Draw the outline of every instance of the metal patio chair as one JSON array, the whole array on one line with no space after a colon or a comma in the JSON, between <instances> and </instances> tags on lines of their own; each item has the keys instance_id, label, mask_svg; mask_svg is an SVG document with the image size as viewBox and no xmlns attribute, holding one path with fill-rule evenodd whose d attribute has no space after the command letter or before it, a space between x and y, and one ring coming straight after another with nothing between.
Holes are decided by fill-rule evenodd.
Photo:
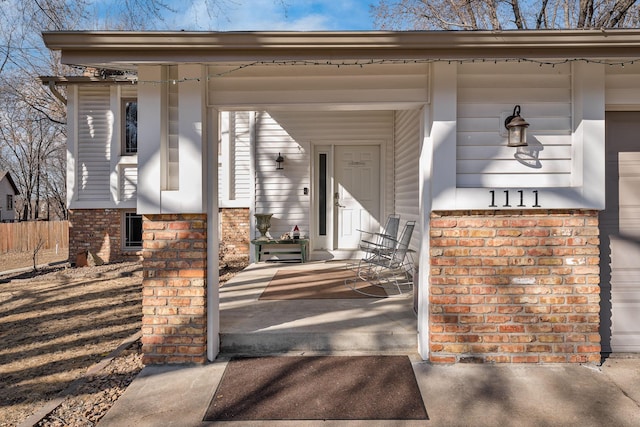
<instances>
[{"instance_id":1,"label":"metal patio chair","mask_svg":"<svg viewBox=\"0 0 640 427\"><path fill-rule=\"evenodd\" d=\"M360 234L360 240L358 247L365 258L374 256L378 253L391 251L395 245L400 223L400 214L389 214L382 230L376 231L369 231L356 229ZM357 270L360 263L350 263L346 265L346 269Z\"/></svg>"},{"instance_id":2,"label":"metal patio chair","mask_svg":"<svg viewBox=\"0 0 640 427\"><path fill-rule=\"evenodd\" d=\"M409 247L411 239L415 226L416 221L407 221L404 227L399 239L392 239L394 244L392 248L388 250L380 250L370 252L360 260L355 268L355 277L350 279L345 279L345 285L357 292L370 296L377 296L355 288L355 283L359 280L367 282L375 286L382 286L388 291L389 285L394 285L400 295L403 295L402 286L412 286L413 274L413 259Z\"/></svg>"},{"instance_id":3,"label":"metal patio chair","mask_svg":"<svg viewBox=\"0 0 640 427\"><path fill-rule=\"evenodd\" d=\"M389 251L395 246L395 242L398 233L400 221L400 214L390 214L387 219L383 229L380 231L369 231L357 229L360 234L359 250L362 251L365 257L369 257L378 252ZM357 264L352 264L347 267L352 268L357 268Z\"/></svg>"},{"instance_id":4,"label":"metal patio chair","mask_svg":"<svg viewBox=\"0 0 640 427\"><path fill-rule=\"evenodd\" d=\"M382 232L371 232L362 230L358 230L361 236L359 247L360 250L367 254L388 250L393 248L399 230L400 218L400 214L391 214L388 217Z\"/></svg>"}]
</instances>

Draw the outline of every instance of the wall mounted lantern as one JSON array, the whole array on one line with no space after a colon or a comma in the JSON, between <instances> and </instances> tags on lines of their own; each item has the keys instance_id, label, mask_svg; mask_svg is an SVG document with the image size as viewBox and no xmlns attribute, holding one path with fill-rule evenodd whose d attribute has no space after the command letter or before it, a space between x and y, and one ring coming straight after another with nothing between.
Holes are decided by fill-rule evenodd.
<instances>
[{"instance_id":1,"label":"wall mounted lantern","mask_svg":"<svg viewBox=\"0 0 640 427\"><path fill-rule=\"evenodd\" d=\"M276 159L276 170L283 170L284 157L279 153L277 158Z\"/></svg>"},{"instance_id":2,"label":"wall mounted lantern","mask_svg":"<svg viewBox=\"0 0 640 427\"><path fill-rule=\"evenodd\" d=\"M520 115L520 105L515 105L512 116L508 116L505 121L505 126L508 131L508 146L512 147L527 146L526 135L526 131L530 124L524 120Z\"/></svg>"}]
</instances>

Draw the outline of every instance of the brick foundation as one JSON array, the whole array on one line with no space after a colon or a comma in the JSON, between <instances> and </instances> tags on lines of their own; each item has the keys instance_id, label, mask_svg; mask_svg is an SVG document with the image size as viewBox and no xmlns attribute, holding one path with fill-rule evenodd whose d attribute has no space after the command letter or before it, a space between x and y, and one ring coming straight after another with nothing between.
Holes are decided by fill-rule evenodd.
<instances>
[{"instance_id":1,"label":"brick foundation","mask_svg":"<svg viewBox=\"0 0 640 427\"><path fill-rule=\"evenodd\" d=\"M250 236L250 231L249 208L221 208L220 212L221 228L220 232L221 254L225 256L249 256Z\"/></svg>"},{"instance_id":2,"label":"brick foundation","mask_svg":"<svg viewBox=\"0 0 640 427\"><path fill-rule=\"evenodd\" d=\"M148 215L143 217L143 324L142 328L143 364L192 363L206 363L206 298L207 226L206 215Z\"/></svg>"},{"instance_id":3,"label":"brick foundation","mask_svg":"<svg viewBox=\"0 0 640 427\"><path fill-rule=\"evenodd\" d=\"M69 262L75 265L78 254L89 252L96 255L106 263L131 259L139 259L142 251L122 251L122 209L75 209L69 211Z\"/></svg>"},{"instance_id":4,"label":"brick foundation","mask_svg":"<svg viewBox=\"0 0 640 427\"><path fill-rule=\"evenodd\" d=\"M475 211L471 212L438 212L431 215L430 342L431 361L448 363L464 361L518 363L583 363L600 361L599 308L599 244L598 213L594 211Z\"/></svg>"}]
</instances>

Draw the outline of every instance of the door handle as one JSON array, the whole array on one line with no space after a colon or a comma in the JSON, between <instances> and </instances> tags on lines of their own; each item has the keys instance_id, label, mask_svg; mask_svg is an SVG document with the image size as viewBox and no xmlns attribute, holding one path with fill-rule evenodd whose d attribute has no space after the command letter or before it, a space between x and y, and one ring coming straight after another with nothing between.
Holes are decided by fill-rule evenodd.
<instances>
[{"instance_id":1,"label":"door handle","mask_svg":"<svg viewBox=\"0 0 640 427\"><path fill-rule=\"evenodd\" d=\"M347 206L345 206L340 204L339 201L339 193L337 192L335 193L334 194L334 206L339 207L339 208L341 207L343 208Z\"/></svg>"}]
</instances>

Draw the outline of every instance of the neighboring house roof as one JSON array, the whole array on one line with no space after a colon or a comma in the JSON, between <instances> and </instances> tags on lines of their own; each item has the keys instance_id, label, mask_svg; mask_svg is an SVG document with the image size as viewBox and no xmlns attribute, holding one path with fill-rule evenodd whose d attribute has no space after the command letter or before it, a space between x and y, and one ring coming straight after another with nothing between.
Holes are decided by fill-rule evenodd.
<instances>
[{"instance_id":1,"label":"neighboring house roof","mask_svg":"<svg viewBox=\"0 0 640 427\"><path fill-rule=\"evenodd\" d=\"M62 51L62 63L114 69L131 70L142 64L211 63L247 61L268 61L277 58L291 60L337 60L396 59L453 60L472 58L494 59L519 58L637 58L640 54L640 29L599 29L593 30L438 31L388 32L384 31L298 32L133 32L111 31L44 32L43 37L47 48Z\"/></svg>"},{"instance_id":2,"label":"neighboring house roof","mask_svg":"<svg viewBox=\"0 0 640 427\"><path fill-rule=\"evenodd\" d=\"M12 187L14 191L15 195L19 195L20 193L11 176L9 172L10 171L6 171L0 170L0 182L6 178L9 183Z\"/></svg>"}]
</instances>

